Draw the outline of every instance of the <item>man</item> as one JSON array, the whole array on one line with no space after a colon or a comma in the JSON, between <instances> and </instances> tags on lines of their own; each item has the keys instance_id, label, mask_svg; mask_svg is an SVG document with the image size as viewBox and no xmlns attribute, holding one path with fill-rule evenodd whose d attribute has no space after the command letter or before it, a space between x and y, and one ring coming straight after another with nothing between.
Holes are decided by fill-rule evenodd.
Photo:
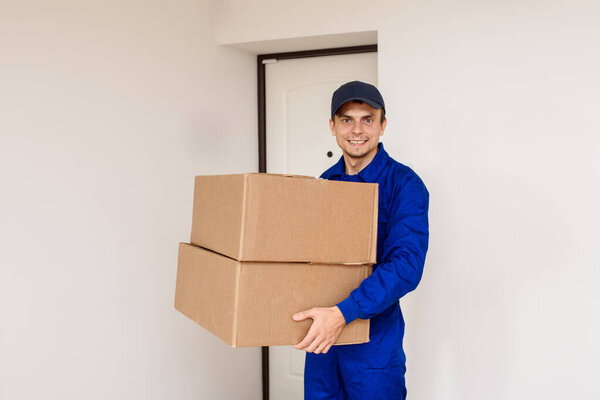
<instances>
[{"instance_id":1,"label":"man","mask_svg":"<svg viewBox=\"0 0 600 400\"><path fill-rule=\"evenodd\" d=\"M381 94L374 86L354 80L343 85L334 92L332 99L330 129L343 153L339 162L322 174L322 178L333 180L379 183L379 208L377 262L371 275L343 301L333 307L314 308L294 314L293 319L299 321L310 318L313 322L305 338L295 348L307 351L305 369L305 399L345 399L368 400L405 399L405 356L402 346L404 322L398 300L407 293L415 289L421 279L428 243L428 192L421 180L411 169L395 161L387 154L379 140L386 128L385 105ZM370 343L332 347L344 326L357 318L370 319Z\"/></svg>"}]
</instances>

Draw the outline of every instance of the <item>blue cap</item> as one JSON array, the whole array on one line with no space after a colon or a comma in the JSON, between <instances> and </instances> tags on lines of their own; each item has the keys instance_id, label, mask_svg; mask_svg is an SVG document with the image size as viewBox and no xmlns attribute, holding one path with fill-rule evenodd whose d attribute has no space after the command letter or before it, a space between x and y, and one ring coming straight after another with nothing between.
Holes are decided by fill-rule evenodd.
<instances>
[{"instance_id":1,"label":"blue cap","mask_svg":"<svg viewBox=\"0 0 600 400\"><path fill-rule=\"evenodd\" d=\"M370 84L358 81L352 81L341 86L333 93L331 105L331 118L333 119L335 114L342 105L347 102L353 100L365 102L375 109L383 109L385 113L385 106L383 98L378 89L374 86Z\"/></svg>"}]
</instances>

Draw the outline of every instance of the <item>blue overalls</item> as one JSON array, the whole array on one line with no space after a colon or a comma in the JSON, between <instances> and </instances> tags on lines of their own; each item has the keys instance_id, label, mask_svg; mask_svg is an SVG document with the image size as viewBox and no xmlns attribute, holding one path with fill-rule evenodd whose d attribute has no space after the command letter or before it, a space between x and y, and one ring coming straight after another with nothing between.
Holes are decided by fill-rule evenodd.
<instances>
[{"instance_id":1,"label":"blue overalls","mask_svg":"<svg viewBox=\"0 0 600 400\"><path fill-rule=\"evenodd\" d=\"M395 399L402 400L406 398L405 375L405 356L402 346L404 331L404 321L398 300L417 286L421 278L428 244L428 208L429 194L421 179L409 168L393 160L380 142L376 157L358 175L346 175L343 157L332 167L320 176L325 179L345 181L379 183L379 208L377 258L373 273L338 306L348 324L356 318L370 319L370 343L334 346L325 354L306 353L306 358L304 383L306 400L320 399L387 400Z\"/></svg>"}]
</instances>

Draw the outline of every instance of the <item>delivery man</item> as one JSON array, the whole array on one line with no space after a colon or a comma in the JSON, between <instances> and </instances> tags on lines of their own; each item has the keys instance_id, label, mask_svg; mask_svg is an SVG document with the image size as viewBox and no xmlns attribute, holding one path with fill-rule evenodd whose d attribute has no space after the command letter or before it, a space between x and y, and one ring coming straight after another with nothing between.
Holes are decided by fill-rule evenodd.
<instances>
[{"instance_id":1,"label":"delivery man","mask_svg":"<svg viewBox=\"0 0 600 400\"><path fill-rule=\"evenodd\" d=\"M379 207L377 259L372 275L367 278L344 300L333 307L314 308L293 314L293 320L313 319L312 325L305 338L294 347L306 351L305 378L305 399L332 399L381 400L406 398L405 375L405 354L402 347L404 322L399 303L400 298L416 288L421 278L428 244L428 191L419 177L410 168L393 160L379 141L387 125L384 100L375 86L354 80L339 87L332 95L330 129L343 153L340 161L322 174L321 178L342 181L379 183ZM370 319L370 343L332 347L344 326L357 318Z\"/></svg>"}]
</instances>

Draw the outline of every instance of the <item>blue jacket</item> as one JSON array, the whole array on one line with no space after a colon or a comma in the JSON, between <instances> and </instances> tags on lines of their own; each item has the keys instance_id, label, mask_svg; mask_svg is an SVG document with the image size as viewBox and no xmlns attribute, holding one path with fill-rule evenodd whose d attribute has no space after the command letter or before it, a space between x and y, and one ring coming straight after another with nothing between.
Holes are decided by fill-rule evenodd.
<instances>
[{"instance_id":1,"label":"blue jacket","mask_svg":"<svg viewBox=\"0 0 600 400\"><path fill-rule=\"evenodd\" d=\"M356 175L345 175L345 166L343 157L333 166L322 174L321 178L332 180L375 183L379 183L379 200L377 254L377 262L374 266L373 274L364 280L359 287L352 292L348 298L338 304L347 324L357 318L366 319L372 318L380 314L394 314L401 319L400 336L403 336L404 322L399 311L394 313L393 308L398 308L398 300L407 293L415 289L421 279L428 245L428 210L429 194L421 179L408 167L393 160L384 149L380 142L378 152L369 165ZM371 330L372 334L384 327L372 320Z\"/></svg>"}]
</instances>

